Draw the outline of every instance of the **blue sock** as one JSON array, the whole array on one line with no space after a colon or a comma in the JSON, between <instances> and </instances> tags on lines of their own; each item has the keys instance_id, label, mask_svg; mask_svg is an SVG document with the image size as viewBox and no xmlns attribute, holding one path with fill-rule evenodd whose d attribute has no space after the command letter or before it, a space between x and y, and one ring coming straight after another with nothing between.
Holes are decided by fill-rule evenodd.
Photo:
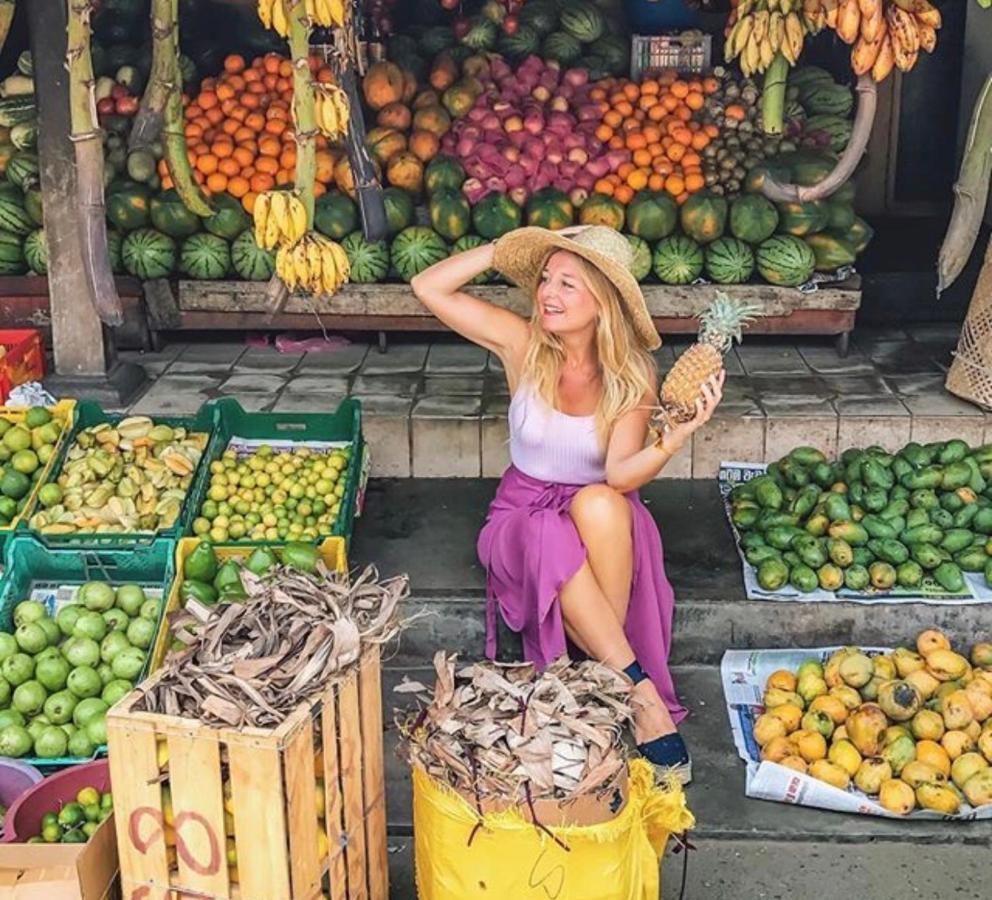
<instances>
[{"instance_id":1,"label":"blue sock","mask_svg":"<svg viewBox=\"0 0 992 900\"><path fill-rule=\"evenodd\" d=\"M624 674L628 676L635 685L645 680L649 677L642 667L636 659L629 665L623 669Z\"/></svg>"}]
</instances>

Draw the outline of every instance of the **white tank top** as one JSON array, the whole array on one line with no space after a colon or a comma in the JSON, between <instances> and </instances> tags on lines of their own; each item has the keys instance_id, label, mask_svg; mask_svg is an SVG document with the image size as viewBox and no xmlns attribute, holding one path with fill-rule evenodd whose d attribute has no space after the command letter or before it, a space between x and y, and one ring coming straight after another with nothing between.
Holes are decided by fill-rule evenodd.
<instances>
[{"instance_id":1,"label":"white tank top","mask_svg":"<svg viewBox=\"0 0 992 900\"><path fill-rule=\"evenodd\" d=\"M595 416L572 416L550 407L530 384L523 383L518 386L509 406L510 456L512 464L523 473L538 480L557 483L582 485L605 482L605 451L600 445L597 433Z\"/></svg>"}]
</instances>

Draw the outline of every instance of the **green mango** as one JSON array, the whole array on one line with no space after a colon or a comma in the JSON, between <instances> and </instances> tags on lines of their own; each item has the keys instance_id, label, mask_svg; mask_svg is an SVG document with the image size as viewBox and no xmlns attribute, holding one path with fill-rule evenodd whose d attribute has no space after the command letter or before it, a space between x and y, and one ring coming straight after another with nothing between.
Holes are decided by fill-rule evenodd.
<instances>
[{"instance_id":1,"label":"green mango","mask_svg":"<svg viewBox=\"0 0 992 900\"><path fill-rule=\"evenodd\" d=\"M862 504L867 511L877 513L881 512L888 504L888 495L886 490L882 488L873 488L865 492Z\"/></svg>"},{"instance_id":2,"label":"green mango","mask_svg":"<svg viewBox=\"0 0 992 900\"><path fill-rule=\"evenodd\" d=\"M914 471L914 466L903 457L899 455L894 461L892 467L892 473L897 481Z\"/></svg>"},{"instance_id":3,"label":"green mango","mask_svg":"<svg viewBox=\"0 0 992 900\"><path fill-rule=\"evenodd\" d=\"M812 511L815 507L819 499L820 491L816 485L807 485L798 492L795 498L790 505L790 512L795 515L801 520L806 518Z\"/></svg>"},{"instance_id":4,"label":"green mango","mask_svg":"<svg viewBox=\"0 0 992 900\"><path fill-rule=\"evenodd\" d=\"M827 548L830 561L841 568L847 568L853 564L853 549L850 544L843 540L839 539L832 539L828 541Z\"/></svg>"},{"instance_id":5,"label":"green mango","mask_svg":"<svg viewBox=\"0 0 992 900\"><path fill-rule=\"evenodd\" d=\"M922 582L923 576L923 570L921 566L913 560L908 560L896 568L896 577L898 585L905 588L914 588L919 587Z\"/></svg>"},{"instance_id":6,"label":"green mango","mask_svg":"<svg viewBox=\"0 0 992 900\"><path fill-rule=\"evenodd\" d=\"M940 507L941 508L953 514L960 510L964 505L964 501L959 497L957 493L950 491L940 495L939 499Z\"/></svg>"},{"instance_id":7,"label":"green mango","mask_svg":"<svg viewBox=\"0 0 992 900\"><path fill-rule=\"evenodd\" d=\"M219 594L224 594L229 587L238 587L242 592L244 591L240 573L240 568L237 562L233 559L229 559L220 566L213 581L213 585Z\"/></svg>"},{"instance_id":8,"label":"green mango","mask_svg":"<svg viewBox=\"0 0 992 900\"><path fill-rule=\"evenodd\" d=\"M245 564L245 568L257 575L261 576L274 568L277 564L277 560L275 554L269 549L265 547L257 547L250 556Z\"/></svg>"},{"instance_id":9,"label":"green mango","mask_svg":"<svg viewBox=\"0 0 992 900\"><path fill-rule=\"evenodd\" d=\"M788 458L798 464L805 467L811 467L821 464L826 463L827 459L824 453L818 449L807 446L802 446L794 448L788 455Z\"/></svg>"},{"instance_id":10,"label":"green mango","mask_svg":"<svg viewBox=\"0 0 992 900\"><path fill-rule=\"evenodd\" d=\"M911 493L908 488L901 484L896 484L889 493L891 502L907 501L907 504Z\"/></svg>"},{"instance_id":11,"label":"green mango","mask_svg":"<svg viewBox=\"0 0 992 900\"><path fill-rule=\"evenodd\" d=\"M212 582L218 571L218 562L215 551L208 541L201 540L183 562L183 573L186 579L203 582Z\"/></svg>"},{"instance_id":12,"label":"green mango","mask_svg":"<svg viewBox=\"0 0 992 900\"><path fill-rule=\"evenodd\" d=\"M844 584L844 573L842 569L832 563L827 563L818 568L817 575L820 586L825 590L830 591L838 591Z\"/></svg>"},{"instance_id":13,"label":"green mango","mask_svg":"<svg viewBox=\"0 0 992 900\"><path fill-rule=\"evenodd\" d=\"M866 546L858 546L853 548L852 558L854 566L861 566L867 568L874 560L874 556Z\"/></svg>"},{"instance_id":14,"label":"green mango","mask_svg":"<svg viewBox=\"0 0 992 900\"><path fill-rule=\"evenodd\" d=\"M833 522L841 521L850 519L851 514L849 502L842 495L835 493L831 493L827 499L824 506L826 516Z\"/></svg>"},{"instance_id":15,"label":"green mango","mask_svg":"<svg viewBox=\"0 0 992 900\"><path fill-rule=\"evenodd\" d=\"M930 523L943 530L947 530L954 527L954 515L943 508L936 508L929 511L929 519Z\"/></svg>"},{"instance_id":16,"label":"green mango","mask_svg":"<svg viewBox=\"0 0 992 900\"><path fill-rule=\"evenodd\" d=\"M838 521L831 525L828 531L830 537L832 538L844 540L853 546L863 545L867 543L869 539L869 535L863 526L857 523L846 521Z\"/></svg>"},{"instance_id":17,"label":"green mango","mask_svg":"<svg viewBox=\"0 0 992 900\"><path fill-rule=\"evenodd\" d=\"M742 530L752 528L757 522L760 515L760 509L756 506L748 506L738 505L731 511L731 520L736 528Z\"/></svg>"},{"instance_id":18,"label":"green mango","mask_svg":"<svg viewBox=\"0 0 992 900\"><path fill-rule=\"evenodd\" d=\"M897 538L898 532L892 524L886 521L879 515L866 515L860 523L872 538L885 539Z\"/></svg>"},{"instance_id":19,"label":"green mango","mask_svg":"<svg viewBox=\"0 0 992 900\"><path fill-rule=\"evenodd\" d=\"M912 468L917 469L922 468L930 464L932 458L918 442L911 442L901 449L898 456L908 462Z\"/></svg>"},{"instance_id":20,"label":"green mango","mask_svg":"<svg viewBox=\"0 0 992 900\"><path fill-rule=\"evenodd\" d=\"M871 583L873 587L879 590L886 590L890 589L895 585L897 576L895 568L890 563L882 561L877 561L869 567L869 574Z\"/></svg>"},{"instance_id":21,"label":"green mango","mask_svg":"<svg viewBox=\"0 0 992 900\"><path fill-rule=\"evenodd\" d=\"M318 551L313 545L301 542L290 542L283 547L281 553L282 563L288 567L306 573L315 573L320 557Z\"/></svg>"},{"instance_id":22,"label":"green mango","mask_svg":"<svg viewBox=\"0 0 992 900\"><path fill-rule=\"evenodd\" d=\"M781 509L784 499L782 491L778 484L770 476L760 476L751 482L755 499L762 508L776 510Z\"/></svg>"},{"instance_id":23,"label":"green mango","mask_svg":"<svg viewBox=\"0 0 992 900\"><path fill-rule=\"evenodd\" d=\"M915 509L919 509L928 510L939 507L939 499L935 491L929 488L914 490L909 498L910 506Z\"/></svg>"},{"instance_id":24,"label":"green mango","mask_svg":"<svg viewBox=\"0 0 992 900\"><path fill-rule=\"evenodd\" d=\"M879 488L887 491L894 485L895 481L892 471L884 466L877 458L868 458L862 464L862 478L866 486L870 488Z\"/></svg>"},{"instance_id":25,"label":"green mango","mask_svg":"<svg viewBox=\"0 0 992 900\"><path fill-rule=\"evenodd\" d=\"M805 468L788 457L780 462L781 470L787 484L797 488L803 487L809 483L809 474Z\"/></svg>"},{"instance_id":26,"label":"green mango","mask_svg":"<svg viewBox=\"0 0 992 900\"><path fill-rule=\"evenodd\" d=\"M932 570L937 568L943 560L943 558L938 548L931 544L923 543L910 546L911 558L921 565L925 570Z\"/></svg>"},{"instance_id":27,"label":"green mango","mask_svg":"<svg viewBox=\"0 0 992 900\"><path fill-rule=\"evenodd\" d=\"M753 531L745 534L741 537L740 544L743 549L746 550L761 546L767 546L765 539L760 533Z\"/></svg>"},{"instance_id":28,"label":"green mango","mask_svg":"<svg viewBox=\"0 0 992 900\"><path fill-rule=\"evenodd\" d=\"M940 586L950 593L958 593L964 590L965 585L963 576L959 567L954 562L943 562L934 571L934 577Z\"/></svg>"},{"instance_id":29,"label":"green mango","mask_svg":"<svg viewBox=\"0 0 992 900\"><path fill-rule=\"evenodd\" d=\"M969 528L980 510L976 502L964 506L954 514L953 522L955 527L962 528Z\"/></svg>"},{"instance_id":30,"label":"green mango","mask_svg":"<svg viewBox=\"0 0 992 900\"><path fill-rule=\"evenodd\" d=\"M217 602L218 596L218 592L211 584L206 582L188 579L184 581L180 587L180 599L184 603L190 599L194 599L207 606L212 606Z\"/></svg>"},{"instance_id":31,"label":"green mango","mask_svg":"<svg viewBox=\"0 0 992 900\"><path fill-rule=\"evenodd\" d=\"M904 544L897 540L889 539L881 540L877 538L868 542L868 547L875 555L880 560L895 565L899 565L905 562L909 559L909 550Z\"/></svg>"},{"instance_id":32,"label":"green mango","mask_svg":"<svg viewBox=\"0 0 992 900\"><path fill-rule=\"evenodd\" d=\"M992 535L992 506L979 509L976 513L971 525L974 531L984 535Z\"/></svg>"},{"instance_id":33,"label":"green mango","mask_svg":"<svg viewBox=\"0 0 992 900\"><path fill-rule=\"evenodd\" d=\"M781 553L774 548L766 545L748 549L745 553L745 558L750 565L754 567L758 567L767 560L781 558Z\"/></svg>"},{"instance_id":34,"label":"green mango","mask_svg":"<svg viewBox=\"0 0 992 900\"><path fill-rule=\"evenodd\" d=\"M971 470L967 463L962 461L952 463L944 468L940 485L941 488L946 491L954 491L961 487L966 486L971 478Z\"/></svg>"},{"instance_id":35,"label":"green mango","mask_svg":"<svg viewBox=\"0 0 992 900\"><path fill-rule=\"evenodd\" d=\"M837 480L834 468L829 464L824 461L813 466L810 472L811 477L814 482L821 487L827 488Z\"/></svg>"},{"instance_id":36,"label":"green mango","mask_svg":"<svg viewBox=\"0 0 992 900\"><path fill-rule=\"evenodd\" d=\"M805 530L810 534L817 536L822 536L826 534L830 524L829 518L825 515L821 513L815 514L805 523Z\"/></svg>"},{"instance_id":37,"label":"green mango","mask_svg":"<svg viewBox=\"0 0 992 900\"><path fill-rule=\"evenodd\" d=\"M945 532L943 538L938 545L953 554L956 553L971 545L973 537L972 532L966 529L954 528Z\"/></svg>"},{"instance_id":38,"label":"green mango","mask_svg":"<svg viewBox=\"0 0 992 900\"><path fill-rule=\"evenodd\" d=\"M992 587L992 559L988 559L985 565L984 570L984 576L987 587Z\"/></svg>"},{"instance_id":39,"label":"green mango","mask_svg":"<svg viewBox=\"0 0 992 900\"><path fill-rule=\"evenodd\" d=\"M852 591L861 592L867 588L870 582L870 576L868 570L864 565L855 563L845 570L844 577L844 581L845 587Z\"/></svg>"},{"instance_id":40,"label":"green mango","mask_svg":"<svg viewBox=\"0 0 992 900\"><path fill-rule=\"evenodd\" d=\"M937 461L942 465L947 465L963 461L970 451L970 447L965 441L958 439L952 439L946 443L937 455Z\"/></svg>"},{"instance_id":41,"label":"green mango","mask_svg":"<svg viewBox=\"0 0 992 900\"><path fill-rule=\"evenodd\" d=\"M976 573L984 571L985 565L988 559L987 555L982 547L972 547L957 553L954 557L954 562L960 567L962 571Z\"/></svg>"},{"instance_id":42,"label":"green mango","mask_svg":"<svg viewBox=\"0 0 992 900\"><path fill-rule=\"evenodd\" d=\"M760 587L767 591L776 591L782 588L788 580L789 570L783 561L770 559L761 563L757 570L756 578Z\"/></svg>"},{"instance_id":43,"label":"green mango","mask_svg":"<svg viewBox=\"0 0 992 900\"><path fill-rule=\"evenodd\" d=\"M910 508L907 498L900 498L898 499L892 499L878 515L883 519L890 519L899 516L906 516Z\"/></svg>"},{"instance_id":44,"label":"green mango","mask_svg":"<svg viewBox=\"0 0 992 900\"><path fill-rule=\"evenodd\" d=\"M939 545L943 539L944 535L943 531L935 525L928 524L915 527L909 527L900 534L899 538L903 543L908 544L929 543L927 544Z\"/></svg>"},{"instance_id":45,"label":"green mango","mask_svg":"<svg viewBox=\"0 0 992 900\"><path fill-rule=\"evenodd\" d=\"M847 496L851 503L862 503L866 489L865 485L859 480L849 481Z\"/></svg>"},{"instance_id":46,"label":"green mango","mask_svg":"<svg viewBox=\"0 0 992 900\"><path fill-rule=\"evenodd\" d=\"M796 551L804 564L814 569L818 568L826 563L828 559L828 554L826 549L821 542L813 538L808 538L813 542L796 548Z\"/></svg>"},{"instance_id":47,"label":"green mango","mask_svg":"<svg viewBox=\"0 0 992 900\"><path fill-rule=\"evenodd\" d=\"M789 576L789 582L794 588L802 593L809 593L815 591L819 584L817 574L813 569L806 565L801 564L791 568Z\"/></svg>"}]
</instances>

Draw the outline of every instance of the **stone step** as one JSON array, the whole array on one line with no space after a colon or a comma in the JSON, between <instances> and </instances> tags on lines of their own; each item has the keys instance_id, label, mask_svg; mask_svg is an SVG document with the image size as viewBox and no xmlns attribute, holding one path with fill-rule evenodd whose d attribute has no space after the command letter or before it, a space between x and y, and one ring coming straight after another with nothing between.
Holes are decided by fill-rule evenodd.
<instances>
[{"instance_id":1,"label":"stone step","mask_svg":"<svg viewBox=\"0 0 992 900\"><path fill-rule=\"evenodd\" d=\"M909 896L977 898L986 894L982 884L989 873L984 855L991 843L988 823L913 822L849 815L749 799L744 796L745 771L732 742L717 666L687 666L675 669L677 689L691 714L681 729L693 755L694 782L687 790L689 804L698 822L691 838L698 850L689 857L689 896L693 900L727 900L731 898L785 897L842 900L856 896L885 900ZM394 754L395 731L387 733L387 809L390 826L392 897L396 900L413 900L411 789L407 766ZM683 858L668 855L663 865L664 898L677 898ZM391 689L406 673L412 678L431 678L430 669L398 670L391 664L384 677L385 708L392 709Z\"/></svg>"},{"instance_id":2,"label":"stone step","mask_svg":"<svg viewBox=\"0 0 992 900\"><path fill-rule=\"evenodd\" d=\"M884 646L909 640L925 627L938 626L958 641L971 643L975 634L988 630L988 607L978 605L946 607L923 604L881 604L868 606L846 602L813 603L750 601L744 595L741 566L714 481L683 480L652 484L642 492L646 503L661 525L667 572L677 592L672 663L717 664L727 648L814 647L853 643ZM353 563L375 562L383 574L409 573L414 595L405 608L414 620L403 634L394 664L410 666L427 665L438 648L457 649L467 657L484 654L485 624L484 573L476 558L475 541L496 486L495 480L405 480L371 480L364 515L358 522L351 556ZM520 652L517 637L504 629L500 638L501 657L512 659Z\"/></svg>"}]
</instances>

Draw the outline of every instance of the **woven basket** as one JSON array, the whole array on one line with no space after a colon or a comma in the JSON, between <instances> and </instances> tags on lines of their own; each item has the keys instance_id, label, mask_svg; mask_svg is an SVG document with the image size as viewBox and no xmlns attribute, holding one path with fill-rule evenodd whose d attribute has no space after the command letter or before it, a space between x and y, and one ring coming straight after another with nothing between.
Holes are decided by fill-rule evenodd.
<instances>
[{"instance_id":1,"label":"woven basket","mask_svg":"<svg viewBox=\"0 0 992 900\"><path fill-rule=\"evenodd\" d=\"M983 264L971 301L945 385L948 391L964 399L987 409L992 409L992 241L990 241Z\"/></svg>"}]
</instances>

